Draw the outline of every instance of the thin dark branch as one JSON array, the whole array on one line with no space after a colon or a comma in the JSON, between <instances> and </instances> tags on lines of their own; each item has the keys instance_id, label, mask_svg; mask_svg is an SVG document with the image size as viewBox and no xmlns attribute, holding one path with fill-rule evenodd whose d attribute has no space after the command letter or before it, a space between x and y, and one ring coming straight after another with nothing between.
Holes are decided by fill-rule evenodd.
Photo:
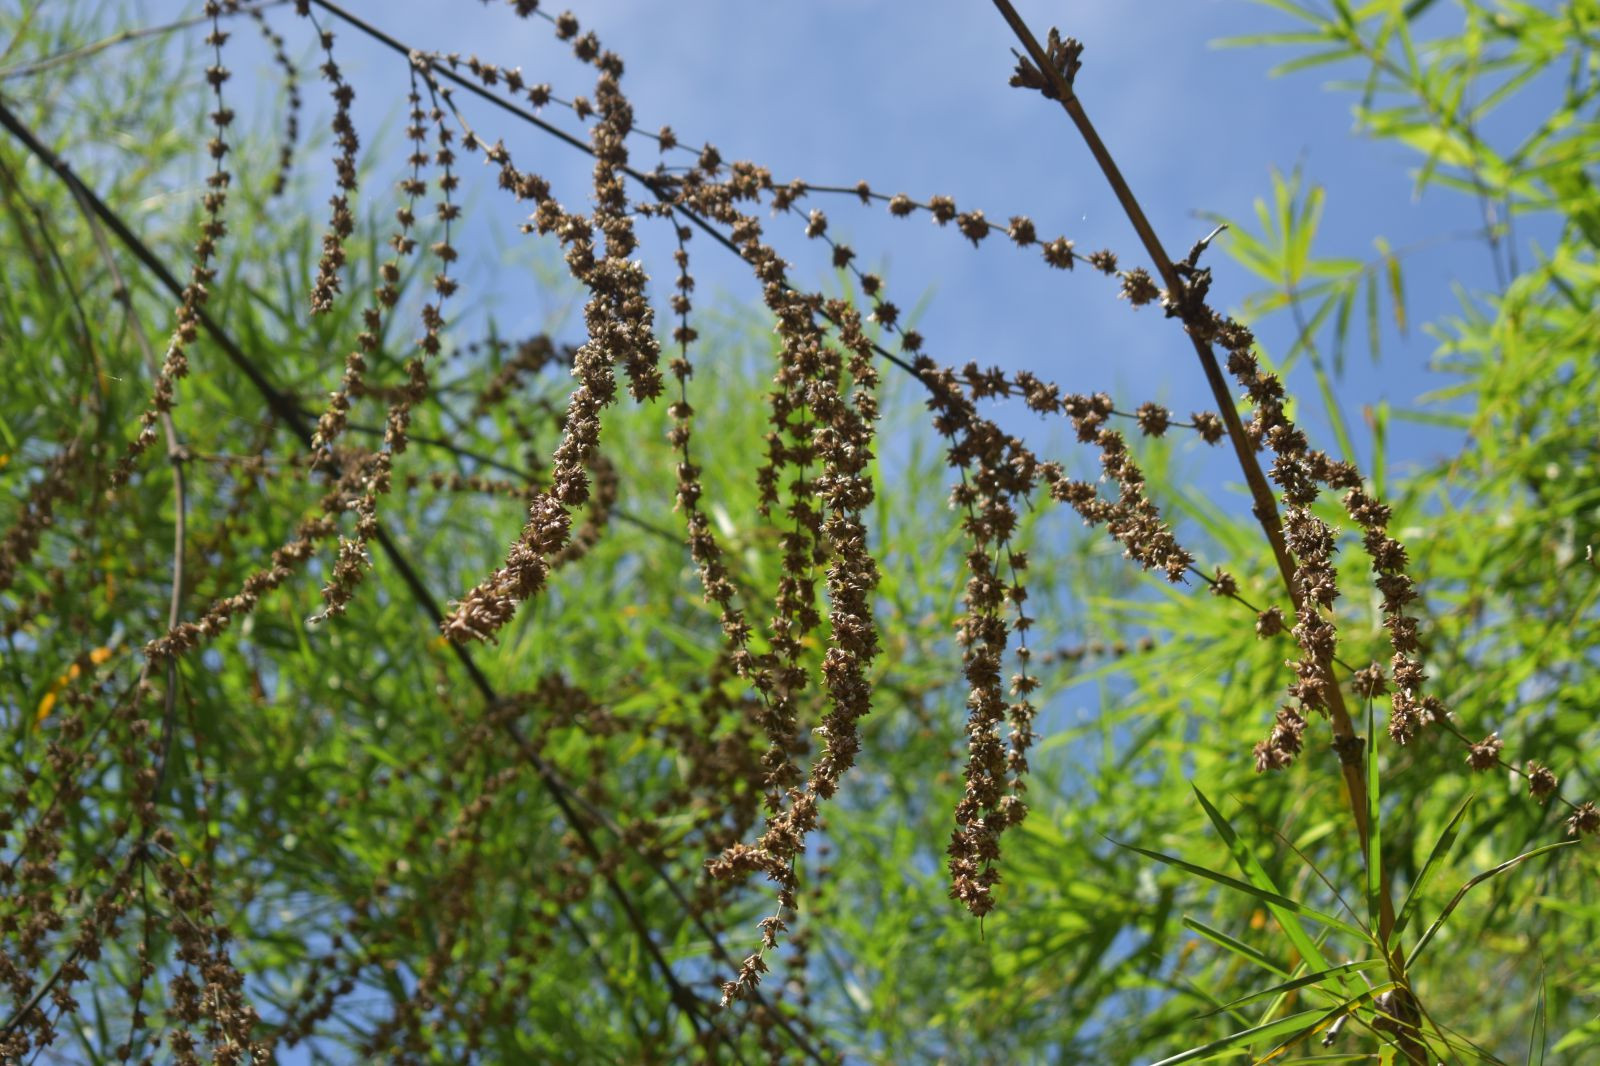
<instances>
[{"instance_id":1,"label":"thin dark branch","mask_svg":"<svg viewBox=\"0 0 1600 1066\"><path fill-rule=\"evenodd\" d=\"M1072 88L1047 59L1046 54L1008 0L992 0L1055 90L1056 97L1075 125L1112 188L1173 299L1182 305L1186 286ZM1303 602L1296 579L1296 567L1286 545L1276 500L1250 442L1218 360L1209 343L1190 331L1189 335L1218 408L1253 500L1252 510L1270 544L1282 580L1298 613L1310 608ZM1364 855L1368 835L1365 780L1359 767L1340 764L1350 791L1352 812ZM1338 685L1328 687L1330 713L1335 734L1342 737L1357 735ZM1392 911L1392 903L1385 893L1385 907ZM1384 928L1393 926L1391 914Z\"/></svg>"}]
</instances>

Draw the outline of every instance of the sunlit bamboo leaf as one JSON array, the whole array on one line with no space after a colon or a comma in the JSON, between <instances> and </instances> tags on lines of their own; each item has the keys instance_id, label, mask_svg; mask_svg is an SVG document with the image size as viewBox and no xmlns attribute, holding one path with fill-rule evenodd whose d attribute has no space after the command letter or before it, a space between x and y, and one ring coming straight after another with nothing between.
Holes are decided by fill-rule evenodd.
<instances>
[{"instance_id":1,"label":"sunlit bamboo leaf","mask_svg":"<svg viewBox=\"0 0 1600 1066\"><path fill-rule=\"evenodd\" d=\"M1535 857L1578 844L1578 840L1564 840L1537 848L1524 853L1470 879L1456 892L1437 917L1419 939L1408 956L1407 963L1408 968L1415 965L1416 961L1468 892L1477 885L1515 868L1523 862Z\"/></svg>"}]
</instances>

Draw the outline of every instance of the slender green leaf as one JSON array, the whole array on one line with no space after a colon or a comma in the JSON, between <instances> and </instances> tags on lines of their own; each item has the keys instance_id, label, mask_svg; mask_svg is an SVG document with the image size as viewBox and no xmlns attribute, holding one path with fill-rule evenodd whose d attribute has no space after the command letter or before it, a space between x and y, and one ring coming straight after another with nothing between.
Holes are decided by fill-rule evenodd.
<instances>
[{"instance_id":1,"label":"slender green leaf","mask_svg":"<svg viewBox=\"0 0 1600 1066\"><path fill-rule=\"evenodd\" d=\"M1385 982L1324 1012L1313 1022L1288 1035L1266 1054L1256 1059L1255 1063L1266 1063L1278 1057L1280 1053L1329 1028L1342 1017L1352 1013L1356 1009L1395 987L1394 982Z\"/></svg>"},{"instance_id":2,"label":"slender green leaf","mask_svg":"<svg viewBox=\"0 0 1600 1066\"><path fill-rule=\"evenodd\" d=\"M1230 952L1282 976L1288 977L1289 972L1283 965L1277 962L1261 951L1190 916L1184 916L1183 921L1184 926L1217 944Z\"/></svg>"},{"instance_id":3,"label":"slender green leaf","mask_svg":"<svg viewBox=\"0 0 1600 1066\"><path fill-rule=\"evenodd\" d=\"M1460 826L1476 795L1470 793L1458 807L1435 842L1421 868L1412 882L1400 909L1392 936L1396 942L1403 933L1422 898L1422 893L1438 866L1448 856L1458 835Z\"/></svg>"},{"instance_id":4,"label":"slender green leaf","mask_svg":"<svg viewBox=\"0 0 1600 1066\"><path fill-rule=\"evenodd\" d=\"M1565 840L1543 846L1524 853L1472 878L1460 888L1420 938L1407 959L1407 969L1413 967L1428 945L1468 892L1477 885L1510 870L1528 860L1560 849L1577 845L1577 840Z\"/></svg>"},{"instance_id":5,"label":"slender green leaf","mask_svg":"<svg viewBox=\"0 0 1600 1066\"><path fill-rule=\"evenodd\" d=\"M1281 995L1308 987L1318 986L1333 977L1385 968L1387 964L1383 959L1340 964L1330 969L1304 975L1230 1001L1207 1013L1207 1015L1234 1010L1243 1005L1276 995Z\"/></svg>"},{"instance_id":6,"label":"slender green leaf","mask_svg":"<svg viewBox=\"0 0 1600 1066\"><path fill-rule=\"evenodd\" d=\"M1114 841L1120 846L1154 860L1188 872L1222 886L1255 898L1270 908L1301 916L1347 933L1362 940L1367 939L1364 931L1331 915L1324 913L1283 895L1170 855L1137 846Z\"/></svg>"},{"instance_id":7,"label":"slender green leaf","mask_svg":"<svg viewBox=\"0 0 1600 1066\"><path fill-rule=\"evenodd\" d=\"M1253 1044L1277 1040L1284 1035L1298 1032L1307 1029L1307 1020L1323 1018L1325 1012L1318 1010L1305 1011L1253 1027L1153 1063L1152 1066L1178 1066L1183 1063L1202 1062Z\"/></svg>"},{"instance_id":8,"label":"slender green leaf","mask_svg":"<svg viewBox=\"0 0 1600 1066\"><path fill-rule=\"evenodd\" d=\"M1543 1066L1548 1042L1547 1023L1547 986L1546 977L1541 967L1535 1006L1530 1025L1526 1066Z\"/></svg>"},{"instance_id":9,"label":"slender green leaf","mask_svg":"<svg viewBox=\"0 0 1600 1066\"><path fill-rule=\"evenodd\" d=\"M1366 724L1365 749L1363 759L1367 789L1367 834L1365 864L1365 877L1368 924L1374 930L1380 930L1385 888L1385 882L1381 841L1381 783L1376 749L1375 700L1369 696L1365 700ZM1387 951L1386 942L1382 947Z\"/></svg>"}]
</instances>

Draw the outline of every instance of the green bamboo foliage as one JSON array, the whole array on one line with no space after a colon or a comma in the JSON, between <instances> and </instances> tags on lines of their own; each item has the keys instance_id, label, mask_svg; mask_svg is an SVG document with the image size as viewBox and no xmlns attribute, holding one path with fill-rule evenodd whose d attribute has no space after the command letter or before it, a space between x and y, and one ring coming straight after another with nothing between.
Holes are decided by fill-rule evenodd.
<instances>
[{"instance_id":1,"label":"green bamboo foliage","mask_svg":"<svg viewBox=\"0 0 1600 1066\"><path fill-rule=\"evenodd\" d=\"M139 1062L1582 1062L1597 1049L1595 806L1596 326L1595 4L1266 2L1281 28L1232 44L1291 49L1279 71L1334 70L1365 134L1413 149L1418 189L1471 199L1498 279L1445 322L1413 322L1406 278L1419 251L1374 236L1369 259L1321 258L1318 225L1333 188L1274 171L1256 211L1176 256L1164 247L1093 126L1093 50L994 1L1018 41L1013 87L1037 96L1039 135L1082 138L1128 214L1142 247L1088 252L1014 214L873 188L784 183L676 127L640 128L619 57L575 14L515 0L501 14L545 24L573 62L537 73L424 50L331 0L207 2L174 22L115 24L87 4L0 11L1 341L11 373L0 404L0 1052L7 1061ZM1177 408L972 364L948 365L887 283L830 230L830 215L874 209L933 221L986 255L1002 241L1185 332L1209 386ZM462 236L477 196L519 205L529 245L516 264L582 321L513 337L479 304ZM1341 409L1346 357L1392 330L1429 330L1445 385L1409 408ZM760 308L713 307L695 289L695 271L713 256L742 262L762 286ZM1431 468L1396 468L1384 451L1398 419L1454 430L1460 447ZM239 34L257 35L273 78L271 115L240 118ZM1480 132L1496 107L1553 83L1555 108L1510 144ZM529 141L556 139L593 157L590 188L556 188ZM356 98L401 101L394 145L358 125ZM811 286L784 257L805 240L826 247L837 278ZM1202 465L1246 486L1242 505L1199 494L1188 472ZM352 74L350 41L393 54L393 70ZM1559 224L1555 245L1530 249L1517 225L1534 214ZM1274 356L1251 326L1281 316L1295 340ZM647 278L636 253L661 241L675 275ZM1019 398L1031 432L997 407Z\"/></svg>"}]
</instances>

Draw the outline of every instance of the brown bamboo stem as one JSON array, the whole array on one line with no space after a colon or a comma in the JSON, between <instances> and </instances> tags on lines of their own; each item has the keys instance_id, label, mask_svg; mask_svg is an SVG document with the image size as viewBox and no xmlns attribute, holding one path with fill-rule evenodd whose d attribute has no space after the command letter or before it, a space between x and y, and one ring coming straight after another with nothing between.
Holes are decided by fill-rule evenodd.
<instances>
[{"instance_id":1,"label":"brown bamboo stem","mask_svg":"<svg viewBox=\"0 0 1600 1066\"><path fill-rule=\"evenodd\" d=\"M992 1L1049 84L1052 92L1084 140L1149 255L1173 300L1183 307L1184 283L1115 161L1090 120L1072 85L1054 65L1009 0ZM1211 345L1192 328L1187 331L1218 408L1253 501L1253 511L1271 547L1282 580L1297 614L1316 607L1305 604L1297 588L1295 563L1285 544L1277 503L1241 421L1237 407ZM1368 789L1362 765L1341 759L1341 768L1365 864L1368 854ZM1337 738L1358 738L1339 684L1327 684L1329 716ZM1380 900L1380 941L1386 943L1396 921L1389 880L1385 875ZM1332 683L1332 663L1324 656L1318 666ZM1185 326L1194 326L1195 310L1184 310ZM1403 977L1403 958L1395 948L1399 975Z\"/></svg>"}]
</instances>

